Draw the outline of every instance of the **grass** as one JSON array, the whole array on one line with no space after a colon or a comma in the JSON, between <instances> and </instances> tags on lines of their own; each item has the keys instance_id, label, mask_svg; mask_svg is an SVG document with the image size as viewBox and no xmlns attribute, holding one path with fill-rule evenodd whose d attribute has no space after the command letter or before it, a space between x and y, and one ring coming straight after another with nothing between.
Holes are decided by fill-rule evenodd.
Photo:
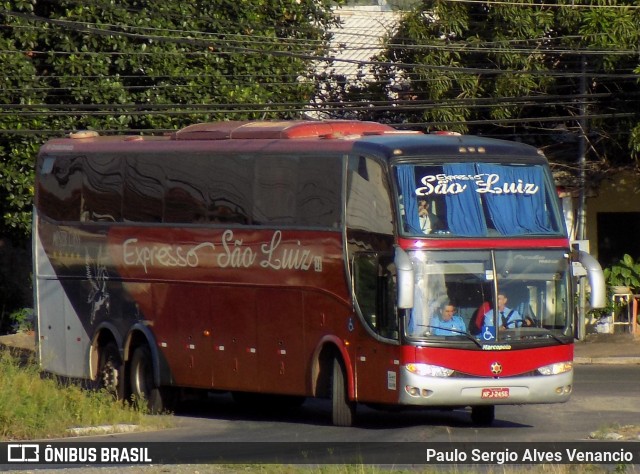
<instances>
[{"instance_id":1,"label":"grass","mask_svg":"<svg viewBox=\"0 0 640 474\"><path fill-rule=\"evenodd\" d=\"M32 357L22 358L9 349L0 350L0 441L55 438L73 436L69 430L73 428L122 424L135 425L143 429L157 428L168 423L167 417L149 417L143 409L119 402L106 392L85 390L75 384L63 383L54 378L43 377L37 364Z\"/></svg>"},{"instance_id":2,"label":"grass","mask_svg":"<svg viewBox=\"0 0 640 474\"><path fill-rule=\"evenodd\" d=\"M602 427L594 432L590 433L589 438L599 440L628 441L640 441L640 425L627 425L613 424Z\"/></svg>"}]
</instances>

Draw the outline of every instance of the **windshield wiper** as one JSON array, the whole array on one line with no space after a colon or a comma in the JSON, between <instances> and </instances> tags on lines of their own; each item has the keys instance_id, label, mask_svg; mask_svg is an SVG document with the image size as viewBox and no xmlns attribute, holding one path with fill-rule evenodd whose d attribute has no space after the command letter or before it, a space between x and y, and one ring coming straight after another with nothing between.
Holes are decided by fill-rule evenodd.
<instances>
[{"instance_id":1,"label":"windshield wiper","mask_svg":"<svg viewBox=\"0 0 640 474\"><path fill-rule=\"evenodd\" d=\"M424 327L434 329L438 329L445 330L451 333L455 333L456 334L441 335L429 334L426 336L445 337L456 336L460 335L464 336L469 340L475 343L478 347L482 347L482 344L475 338L467 332L460 331L455 329L443 328L439 326L425 325L420 325L420 327Z\"/></svg>"}]
</instances>

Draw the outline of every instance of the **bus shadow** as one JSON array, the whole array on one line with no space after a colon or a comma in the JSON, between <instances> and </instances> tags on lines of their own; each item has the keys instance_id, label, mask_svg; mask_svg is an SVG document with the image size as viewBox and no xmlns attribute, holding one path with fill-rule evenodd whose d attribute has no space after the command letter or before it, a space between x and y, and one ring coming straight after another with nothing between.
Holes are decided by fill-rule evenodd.
<instances>
[{"instance_id":1,"label":"bus shadow","mask_svg":"<svg viewBox=\"0 0 640 474\"><path fill-rule=\"evenodd\" d=\"M184 400L177 405L174 414L178 416L220 419L231 421L258 421L279 422L319 426L331 426L331 401L324 399L307 399L301 406L275 406L271 404L258 402L254 405L236 402L229 393L222 394L210 394L205 398ZM531 428L531 426L497 418L490 427L478 427L472 423L469 410L461 409L415 408L400 409L396 407L389 410L373 408L365 405L358 405L356 419L354 427L370 430L399 429L419 426L480 429L511 428Z\"/></svg>"}]
</instances>

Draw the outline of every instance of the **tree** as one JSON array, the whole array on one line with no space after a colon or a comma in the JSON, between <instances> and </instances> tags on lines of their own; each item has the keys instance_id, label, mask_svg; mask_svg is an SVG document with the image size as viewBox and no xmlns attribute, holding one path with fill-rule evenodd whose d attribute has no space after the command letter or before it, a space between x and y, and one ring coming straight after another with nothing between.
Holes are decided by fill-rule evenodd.
<instances>
[{"instance_id":1,"label":"tree","mask_svg":"<svg viewBox=\"0 0 640 474\"><path fill-rule=\"evenodd\" d=\"M395 107L371 107L359 115L363 118L403 124L407 127L445 129L521 140L543 148L552 161L576 162L576 141L581 134L581 124L586 124L590 162L599 165L628 165L631 157L637 160L640 156L640 93L638 89L638 46L640 39L640 6L637 1L611 0L541 2L532 0L517 2L466 2L450 0L425 0L405 17L372 68L377 81L350 91L350 104L365 100L383 103L395 100Z\"/></svg>"},{"instance_id":2,"label":"tree","mask_svg":"<svg viewBox=\"0 0 640 474\"><path fill-rule=\"evenodd\" d=\"M16 309L30 304L28 238L30 234L33 187L33 165L38 148L48 138L83 129L93 129L103 134L119 132L140 133L172 131L190 123L225 119L286 118L296 116L296 104L307 104L314 93L314 82L298 80L310 74L314 58L325 54L329 26L335 21L330 9L331 0L271 0L160 2L142 0L106 1L63 0L52 2L37 0L5 0L0 9L0 62L3 68L0 84L0 260L8 264L0 267L0 332L6 328L6 315Z\"/></svg>"},{"instance_id":3,"label":"tree","mask_svg":"<svg viewBox=\"0 0 640 474\"><path fill-rule=\"evenodd\" d=\"M282 0L159 2L136 0L113 2L108 0L47 2L36 0L9 0L2 3L0 39L0 58L4 67L0 93L0 175L0 206L4 220L2 235L24 241L29 233L33 175L32 165L38 148L50 135L59 136L74 130L91 129L106 133L125 130L131 132L170 131L194 122L226 119L289 118L297 115L295 104L306 104L314 94L314 83L298 79L309 75L315 58L324 54L328 38L327 29L335 20L329 8L337 2L329 0Z\"/></svg>"}]
</instances>

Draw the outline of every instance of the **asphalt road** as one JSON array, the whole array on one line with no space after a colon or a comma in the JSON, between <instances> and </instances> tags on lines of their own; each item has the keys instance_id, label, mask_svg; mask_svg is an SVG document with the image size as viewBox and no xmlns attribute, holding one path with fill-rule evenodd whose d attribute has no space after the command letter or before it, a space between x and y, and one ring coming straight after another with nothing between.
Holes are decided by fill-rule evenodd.
<instances>
[{"instance_id":1,"label":"asphalt road","mask_svg":"<svg viewBox=\"0 0 640 474\"><path fill-rule=\"evenodd\" d=\"M411 410L395 412L379 411L359 405L356 426L348 428L335 427L330 424L330 405L328 400L307 400L303 406L283 412L275 412L266 407L246 407L238 405L227 395L213 395L206 401L184 402L175 413L175 428L157 432L108 435L109 439L115 441L169 441L191 442L195 441L256 442L268 441L293 442L374 442L378 441L403 442L495 441L500 442L535 441L572 441L588 439L590 433L608 431L612 427L632 424L640 426L640 365L614 366L589 365L576 367L573 396L566 404L503 406L496 407L496 420L491 427L478 428L471 424L468 411Z\"/></svg>"},{"instance_id":2,"label":"asphalt road","mask_svg":"<svg viewBox=\"0 0 640 474\"><path fill-rule=\"evenodd\" d=\"M330 403L326 400L308 400L303 406L276 414L265 407L248 408L238 405L227 395L215 395L204 401L185 402L175 414L175 428L154 432L137 432L65 439L63 444L89 443L99 447L127 443L132 446L142 446L146 443L183 443L185 452L195 449L229 449L241 455L267 456L275 449L278 456L290 449L297 456L314 443L327 443L346 446L362 443L369 449L376 449L376 443L394 443L398 446L414 446L419 450L453 442L496 447L504 450L505 443L522 443L528 446L532 443L577 442L588 440L593 432L597 432L599 437L621 430L622 425L640 427L640 411L638 407L640 388L640 365L586 365L576 367L574 394L568 403L555 405L503 406L496 409L496 420L491 427L478 428L472 425L465 410L444 411L430 410L386 412L360 407L356 426L348 428L335 427L330 424ZM172 474L234 472L233 466L194 463L150 466L109 466L99 467L58 465L54 471L48 466L38 466L37 470L20 471L17 465L2 465L0 469L43 474L47 473L82 472L106 474L135 472ZM58 445L61 440L46 440L42 442ZM620 442L614 442L614 449L618 449ZM634 441L640 441L636 433ZM588 442L588 450L594 442Z\"/></svg>"}]
</instances>

